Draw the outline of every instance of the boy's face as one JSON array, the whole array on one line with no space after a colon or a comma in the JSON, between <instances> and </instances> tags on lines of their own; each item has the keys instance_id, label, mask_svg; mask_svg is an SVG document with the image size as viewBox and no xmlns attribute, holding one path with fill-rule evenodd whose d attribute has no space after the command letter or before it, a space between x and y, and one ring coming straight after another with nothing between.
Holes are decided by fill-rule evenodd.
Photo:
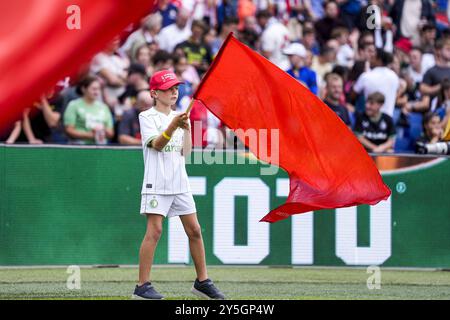
<instances>
[{"instance_id":1,"label":"boy's face","mask_svg":"<svg viewBox=\"0 0 450 320\"><path fill-rule=\"evenodd\" d=\"M378 115L382 106L383 105L379 103L374 101L367 101L365 107L366 111L365 111L367 116L369 117L373 117Z\"/></svg>"},{"instance_id":2,"label":"boy's face","mask_svg":"<svg viewBox=\"0 0 450 320\"><path fill-rule=\"evenodd\" d=\"M168 106L172 106L176 104L176 102L178 99L178 85L170 88L166 90L152 90L152 96L158 101L164 105Z\"/></svg>"}]
</instances>

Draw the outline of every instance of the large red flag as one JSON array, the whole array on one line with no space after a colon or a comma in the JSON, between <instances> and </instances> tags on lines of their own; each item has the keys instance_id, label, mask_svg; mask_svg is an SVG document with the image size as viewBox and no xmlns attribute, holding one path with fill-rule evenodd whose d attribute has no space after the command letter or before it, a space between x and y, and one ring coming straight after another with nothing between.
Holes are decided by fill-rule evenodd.
<instances>
[{"instance_id":1,"label":"large red flag","mask_svg":"<svg viewBox=\"0 0 450 320\"><path fill-rule=\"evenodd\" d=\"M59 80L68 75L75 74L81 64L85 63L96 53L103 49L108 42L126 28L129 24L137 21L142 17L150 13L156 6L157 0L23 0L0 1L0 131L20 116L22 109L37 100L39 96L51 88Z\"/></svg>"},{"instance_id":2,"label":"large red flag","mask_svg":"<svg viewBox=\"0 0 450 320\"><path fill-rule=\"evenodd\" d=\"M286 170L290 177L290 192L285 204L273 210L261 220L268 222L275 222L291 215L321 209L353 206L363 204L375 204L388 198L392 192L383 182L373 161L353 134L331 109L295 79L243 44L230 35L225 42L194 96L227 125L232 129L243 129L235 131L237 135L259 159L279 166ZM272 147L272 141L261 141L256 147L247 141L245 131L250 129L279 129L279 161L268 152Z\"/></svg>"}]
</instances>

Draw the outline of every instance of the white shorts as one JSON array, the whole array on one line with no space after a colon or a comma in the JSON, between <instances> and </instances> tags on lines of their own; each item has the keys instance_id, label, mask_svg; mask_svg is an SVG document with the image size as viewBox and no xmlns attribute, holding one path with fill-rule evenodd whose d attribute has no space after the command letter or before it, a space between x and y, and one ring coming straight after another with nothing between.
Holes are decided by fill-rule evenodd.
<instances>
[{"instance_id":1,"label":"white shorts","mask_svg":"<svg viewBox=\"0 0 450 320\"><path fill-rule=\"evenodd\" d=\"M141 201L141 207L140 211L141 215L152 214L157 214L162 215L169 218L176 216L192 214L197 212L194 200L191 192L186 192L186 193L171 195L146 194L142 194Z\"/></svg>"}]
</instances>

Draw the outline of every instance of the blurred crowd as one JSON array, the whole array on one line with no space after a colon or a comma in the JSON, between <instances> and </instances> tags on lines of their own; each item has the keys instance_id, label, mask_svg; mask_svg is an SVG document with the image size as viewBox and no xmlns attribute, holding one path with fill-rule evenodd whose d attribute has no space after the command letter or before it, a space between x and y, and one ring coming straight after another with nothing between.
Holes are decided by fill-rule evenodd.
<instances>
[{"instance_id":1,"label":"blurred crowd","mask_svg":"<svg viewBox=\"0 0 450 320\"><path fill-rule=\"evenodd\" d=\"M160 0L157 11L144 18L139 25L132 26L94 57L89 65L84 67L78 76L60 81L52 92L43 95L39 101L25 110L22 119L13 124L0 139L7 143L100 144L141 145L138 113L152 107L154 102L149 89L149 79L156 70L171 69L185 83L179 86L179 97L174 109L181 111L186 110L197 87L228 34L232 31L238 39L270 60L297 80L325 102L355 134L368 152L425 153L429 152L446 153L428 146L450 140L450 42L449 19L450 9L446 0L338 0L334 1L316 0ZM201 135L202 139L194 139L194 148L232 148L238 146L235 137L222 123L203 106L196 104L191 113L191 122L201 122L202 126L193 126L192 135Z\"/></svg>"}]
</instances>

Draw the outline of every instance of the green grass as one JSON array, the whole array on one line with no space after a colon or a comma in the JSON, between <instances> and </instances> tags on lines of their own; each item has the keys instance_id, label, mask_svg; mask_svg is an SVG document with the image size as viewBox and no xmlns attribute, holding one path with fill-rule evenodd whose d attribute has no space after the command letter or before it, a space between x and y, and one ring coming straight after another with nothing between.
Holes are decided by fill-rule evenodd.
<instances>
[{"instance_id":1,"label":"green grass","mask_svg":"<svg viewBox=\"0 0 450 320\"><path fill-rule=\"evenodd\" d=\"M382 269L381 290L368 290L366 283L368 276L365 269L347 268L276 268L242 267L210 267L209 275L229 299L424 299L450 299L450 273L441 271L398 271ZM67 290L66 283L68 275L65 268L33 269L0 269L0 299L129 299L137 277L137 268L81 268L81 290ZM195 299L190 290L195 273L192 267L157 267L152 272L153 285L168 299Z\"/></svg>"}]
</instances>

